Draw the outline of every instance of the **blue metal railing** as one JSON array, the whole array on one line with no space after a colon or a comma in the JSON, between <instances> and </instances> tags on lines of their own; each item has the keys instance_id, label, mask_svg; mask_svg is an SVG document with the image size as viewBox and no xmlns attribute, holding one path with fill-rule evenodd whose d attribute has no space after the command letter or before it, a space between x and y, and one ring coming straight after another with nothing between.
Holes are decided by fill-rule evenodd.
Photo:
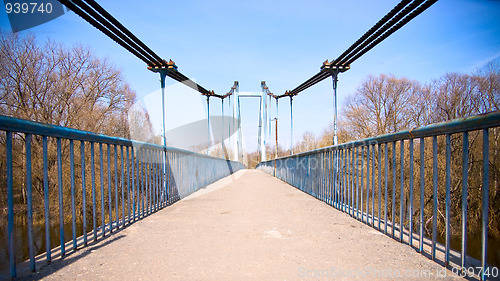
<instances>
[{"instance_id":1,"label":"blue metal railing","mask_svg":"<svg viewBox=\"0 0 500 281\"><path fill-rule=\"evenodd\" d=\"M29 253L29 267L33 272L40 258L45 258L45 262L49 262L56 256L64 257L69 250L73 251L88 245L89 238L95 242L124 227L167 206L209 184L242 168L240 163L188 151L62 127L33 122L0 115L0 131L5 131L5 157L0 166L5 166L6 176L6 183L1 183L7 190L7 228L10 277L16 276L16 232L15 216L26 216L27 224L21 225L28 234L27 248ZM37 257L33 237L33 165L34 161L40 161L43 191L42 215L45 226L45 255ZM16 156L24 161L21 181L26 190L26 203L16 199L14 193L23 187L15 185L13 160ZM59 228L59 244L56 248L51 240L52 221L56 219L49 205L58 202ZM68 218L64 208L69 196L71 203L71 240L65 238L65 228ZM40 144L42 153L33 154L34 139ZM57 198L53 198L55 189L48 188L57 180ZM75 146L80 146L80 156L75 151ZM57 179L50 177L56 169ZM80 165L74 160L80 157ZM67 168L69 164L69 186ZM15 154L24 154L23 158ZM77 233L81 233L82 237L77 237ZM50 157L55 154L55 161ZM17 206L26 204L21 209ZM69 152L69 163L66 158ZM77 224L82 228L77 230Z\"/></svg>"},{"instance_id":2,"label":"blue metal railing","mask_svg":"<svg viewBox=\"0 0 500 281\"><path fill-rule=\"evenodd\" d=\"M490 130L500 126L500 111L441 123L328 147L260 163L257 168L263 170L367 224L390 236L415 248L422 253L429 252L432 259L444 261L445 266L450 266L450 260L456 264L458 269L457 273L464 275L464 271L473 268L476 274L483 280L488 277L488 267L487 258L489 211L492 206L489 201L490 195L489 177L490 161L489 156ZM482 166L479 171L482 175L482 182L480 186L481 209L474 210L481 214L481 246L480 263L467 255L468 223L471 219L468 215L469 210L468 201L470 180L468 171L472 164L469 160L470 149L469 135L474 135L476 139L481 139L480 129L482 132ZM461 251L456 251L450 248L451 225L450 190L452 178L451 140L453 136L455 143L462 141L461 152L461 204L453 204L461 208ZM438 242L438 210L440 196L445 199L444 232L444 245ZM438 143L444 147L445 168L439 163ZM440 170L444 170L444 195L437 190L442 183L438 176ZM432 220L432 238L428 239L424 233L427 224ZM430 201L432 205L432 212L429 219L425 221L425 208ZM419 144L420 155L417 163L414 156L414 142ZM425 144L429 137L432 142L432 154L427 150ZM414 190L414 172L419 179L420 187ZM426 158L432 158L432 174L430 167L426 165ZM415 163L420 164L420 172L414 171ZM413 218L418 210L420 217ZM432 196L428 192L432 185ZM399 217L396 212L399 206ZM438 258L436 251L441 254ZM459 159L452 159L456 163Z\"/></svg>"}]
</instances>

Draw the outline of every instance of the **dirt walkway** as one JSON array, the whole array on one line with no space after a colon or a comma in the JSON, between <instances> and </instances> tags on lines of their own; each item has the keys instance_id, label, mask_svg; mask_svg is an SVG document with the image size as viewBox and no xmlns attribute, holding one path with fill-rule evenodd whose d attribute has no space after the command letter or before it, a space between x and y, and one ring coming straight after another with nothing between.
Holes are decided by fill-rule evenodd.
<instances>
[{"instance_id":1,"label":"dirt walkway","mask_svg":"<svg viewBox=\"0 0 500 281\"><path fill-rule=\"evenodd\" d=\"M399 243L343 213L260 171L246 170L224 179L134 224L111 237L93 246L81 250L40 270L30 278L42 278L58 280L98 280L102 279L123 280L377 280L411 279L422 280L448 280L454 277L450 271L446 271L440 266L417 253L410 247Z\"/></svg>"}]
</instances>

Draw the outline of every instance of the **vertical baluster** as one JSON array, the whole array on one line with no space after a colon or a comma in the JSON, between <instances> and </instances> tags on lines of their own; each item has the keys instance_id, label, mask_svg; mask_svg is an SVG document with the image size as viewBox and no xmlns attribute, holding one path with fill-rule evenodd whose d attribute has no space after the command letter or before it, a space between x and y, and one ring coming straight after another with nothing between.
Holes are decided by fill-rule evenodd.
<instances>
[{"instance_id":1,"label":"vertical baluster","mask_svg":"<svg viewBox=\"0 0 500 281\"><path fill-rule=\"evenodd\" d=\"M149 203L150 209L150 213L152 213L154 209L154 184L155 180L154 175L154 150L149 150L149 168L148 170L150 174L149 177L150 177L149 186L149 194L150 198Z\"/></svg>"},{"instance_id":2,"label":"vertical baluster","mask_svg":"<svg viewBox=\"0 0 500 281\"><path fill-rule=\"evenodd\" d=\"M111 144L107 144L107 160L108 180L108 198L109 218L109 230L111 234L113 231L113 218L112 213L113 215L112 208L112 189L111 170Z\"/></svg>"},{"instance_id":3,"label":"vertical baluster","mask_svg":"<svg viewBox=\"0 0 500 281\"><path fill-rule=\"evenodd\" d=\"M395 237L395 231L396 215L395 211L396 191L396 163L396 143L394 140L392 143L392 161L393 165L392 170L393 177L392 192L392 228L391 233L393 240Z\"/></svg>"},{"instance_id":4,"label":"vertical baluster","mask_svg":"<svg viewBox=\"0 0 500 281\"><path fill-rule=\"evenodd\" d=\"M489 213L488 215L489 197L489 129L483 129L483 175L482 198L482 242L481 265L483 269L481 275L481 279L486 280L485 270L488 270L487 266L487 256L488 234L488 221Z\"/></svg>"},{"instance_id":5,"label":"vertical baluster","mask_svg":"<svg viewBox=\"0 0 500 281\"><path fill-rule=\"evenodd\" d=\"M342 152L342 162L343 160L342 167L342 181L343 181L341 186L342 192L342 211L346 212L345 211L346 195L346 172L346 155L347 153L345 149L343 149Z\"/></svg>"},{"instance_id":6,"label":"vertical baluster","mask_svg":"<svg viewBox=\"0 0 500 281\"><path fill-rule=\"evenodd\" d=\"M138 174L137 183L137 202L138 218L142 217L141 216L142 208L143 204L142 193L143 180L142 175L143 175L142 166L142 149L138 149L137 154L137 176Z\"/></svg>"},{"instance_id":7,"label":"vertical baluster","mask_svg":"<svg viewBox=\"0 0 500 281\"><path fill-rule=\"evenodd\" d=\"M149 162L149 150L145 148L144 159L145 179L145 203L146 207L145 212L146 217L149 213L150 208L149 204L150 200L149 187L149 177L150 173Z\"/></svg>"},{"instance_id":8,"label":"vertical baluster","mask_svg":"<svg viewBox=\"0 0 500 281\"><path fill-rule=\"evenodd\" d=\"M319 182L320 180L319 193L320 193L319 197L321 201L325 201L326 202L324 195L324 172L323 174L324 168L324 152L319 154L320 161Z\"/></svg>"},{"instance_id":9,"label":"vertical baluster","mask_svg":"<svg viewBox=\"0 0 500 281\"><path fill-rule=\"evenodd\" d=\"M145 175L146 171L145 164L145 149L141 149L141 210L141 217L142 219L145 215L145 194L146 196L145 189Z\"/></svg>"},{"instance_id":10,"label":"vertical baluster","mask_svg":"<svg viewBox=\"0 0 500 281\"><path fill-rule=\"evenodd\" d=\"M375 226L375 184L375 160L376 162L375 153L375 144L373 144L372 147L372 189L372 211L371 209L372 216L372 222L371 224L374 228Z\"/></svg>"},{"instance_id":11,"label":"vertical baluster","mask_svg":"<svg viewBox=\"0 0 500 281\"><path fill-rule=\"evenodd\" d=\"M27 202L28 238L29 251L30 267L31 271L36 271L35 262L35 251L33 237L33 222L32 191L32 164L31 157L32 135L30 134L25 134L26 140L26 156L25 154L26 160L26 180Z\"/></svg>"},{"instance_id":12,"label":"vertical baluster","mask_svg":"<svg viewBox=\"0 0 500 281\"><path fill-rule=\"evenodd\" d=\"M120 148L121 154L121 194L122 212L121 223L123 228L125 225L125 208L124 181L124 154L123 147L121 144Z\"/></svg>"},{"instance_id":13,"label":"vertical baluster","mask_svg":"<svg viewBox=\"0 0 500 281\"><path fill-rule=\"evenodd\" d=\"M58 180L59 210L60 232L60 239L61 257L62 259L65 255L65 244L64 229L64 225L63 192L63 188L62 165L62 161L61 142L61 138L57 138L56 140L57 144L57 154L58 176Z\"/></svg>"},{"instance_id":14,"label":"vertical baluster","mask_svg":"<svg viewBox=\"0 0 500 281\"><path fill-rule=\"evenodd\" d=\"M85 248L87 245L87 231L86 210L87 212L86 203L86 191L85 170L85 145L84 141L81 141L81 146L80 144L81 152L81 165L82 185L82 211L83 231L83 241Z\"/></svg>"},{"instance_id":15,"label":"vertical baluster","mask_svg":"<svg viewBox=\"0 0 500 281\"><path fill-rule=\"evenodd\" d=\"M359 214L360 216L359 207L359 168L359 150L357 146L355 150L356 156L356 170L355 168L356 176L356 217L359 221Z\"/></svg>"},{"instance_id":16,"label":"vertical baluster","mask_svg":"<svg viewBox=\"0 0 500 281\"><path fill-rule=\"evenodd\" d=\"M333 152L333 160L334 162L332 163L333 169L333 188L334 204L335 208L339 209L338 198L338 189L339 185L338 172L339 163L338 154L338 149L335 149Z\"/></svg>"},{"instance_id":17,"label":"vertical baluster","mask_svg":"<svg viewBox=\"0 0 500 281\"><path fill-rule=\"evenodd\" d=\"M137 152L137 156L135 153L133 145L131 148L131 170L132 192L132 210L133 222L135 222L136 216L136 212L138 208L138 196L136 196L136 190L138 190L139 177L138 154L138 149ZM134 159L135 156L135 161Z\"/></svg>"},{"instance_id":18,"label":"vertical baluster","mask_svg":"<svg viewBox=\"0 0 500 281\"><path fill-rule=\"evenodd\" d=\"M74 143L72 139L70 139L70 180L71 186L70 184L71 197L72 219L72 229L73 247L73 251L76 251L77 247L76 234L76 220L75 199L75 182L74 161Z\"/></svg>"},{"instance_id":19,"label":"vertical baluster","mask_svg":"<svg viewBox=\"0 0 500 281\"><path fill-rule=\"evenodd\" d=\"M164 206L168 206L169 192L169 187L168 168L168 164L167 166L168 160L167 152L164 148L164 151L162 151L163 163L163 172L162 170L163 178L164 198Z\"/></svg>"},{"instance_id":20,"label":"vertical baluster","mask_svg":"<svg viewBox=\"0 0 500 281\"><path fill-rule=\"evenodd\" d=\"M355 204L355 181L356 177L355 170L355 161L354 163L355 155L355 147L351 148L351 216L354 216L355 210L354 208Z\"/></svg>"},{"instance_id":21,"label":"vertical baluster","mask_svg":"<svg viewBox=\"0 0 500 281\"><path fill-rule=\"evenodd\" d=\"M155 150L155 163L154 161L155 169L155 211L159 210L158 209L159 195L159 187L158 189L159 181L159 171L158 169L159 165L158 152L159 151Z\"/></svg>"},{"instance_id":22,"label":"vertical baluster","mask_svg":"<svg viewBox=\"0 0 500 281\"><path fill-rule=\"evenodd\" d=\"M366 221L368 225L370 223L369 218L369 206L370 188L370 146L368 143L367 148L367 171L366 176L367 180L366 185L366 213L367 219Z\"/></svg>"},{"instance_id":23,"label":"vertical baluster","mask_svg":"<svg viewBox=\"0 0 500 281\"><path fill-rule=\"evenodd\" d=\"M158 169L159 165L158 152L157 150L154 150L154 164L155 170L154 168L155 174L154 191L155 197L154 195L155 200L154 205L155 212L158 211L159 195L159 187L158 189L159 182L159 178L160 174Z\"/></svg>"},{"instance_id":24,"label":"vertical baluster","mask_svg":"<svg viewBox=\"0 0 500 281\"><path fill-rule=\"evenodd\" d=\"M436 249L437 229L437 203L438 205L437 196L438 171L437 166L437 136L433 136L433 202L432 233L432 259L434 260L436 256Z\"/></svg>"},{"instance_id":25,"label":"vertical baluster","mask_svg":"<svg viewBox=\"0 0 500 281\"><path fill-rule=\"evenodd\" d=\"M13 143L12 145L13 139L12 132L7 130L6 135L6 166L7 190L8 212L8 238L9 260L10 275L13 279L17 274L15 256L15 243L14 220L14 211L13 188L13 157L12 152Z\"/></svg>"},{"instance_id":26,"label":"vertical baluster","mask_svg":"<svg viewBox=\"0 0 500 281\"><path fill-rule=\"evenodd\" d=\"M363 193L364 189L364 146L362 146L361 151L361 167L360 165L361 170L361 174L360 191L360 206L361 216L361 220L364 221L364 212L363 203L364 197Z\"/></svg>"},{"instance_id":27,"label":"vertical baluster","mask_svg":"<svg viewBox=\"0 0 500 281\"><path fill-rule=\"evenodd\" d=\"M380 232L381 228L381 185L381 145L379 142L378 147L378 229Z\"/></svg>"},{"instance_id":28,"label":"vertical baluster","mask_svg":"<svg viewBox=\"0 0 500 281\"><path fill-rule=\"evenodd\" d=\"M384 213L384 232L387 236L388 214L387 215L388 209L387 207L388 203L388 145L390 144L386 143L385 144L384 151L385 155L384 159L385 165L385 182L384 180L385 188L385 197L384 204L385 202Z\"/></svg>"},{"instance_id":29,"label":"vertical baluster","mask_svg":"<svg viewBox=\"0 0 500 281\"><path fill-rule=\"evenodd\" d=\"M156 175L155 154L155 150L151 150L150 153L150 171L151 180L150 185L151 201L150 206L151 204L151 213L155 211L155 202L156 204L155 197L155 193Z\"/></svg>"},{"instance_id":30,"label":"vertical baluster","mask_svg":"<svg viewBox=\"0 0 500 281\"><path fill-rule=\"evenodd\" d=\"M94 142L90 142L91 165L91 173L92 193L92 204L93 224L93 235L94 241L97 241L97 230L96 209L96 201L95 178L95 165L94 146Z\"/></svg>"},{"instance_id":31,"label":"vertical baluster","mask_svg":"<svg viewBox=\"0 0 500 281\"><path fill-rule=\"evenodd\" d=\"M350 161L351 155L351 149L348 148L346 151L347 164L346 171L346 178L347 184L346 182L347 201L346 199L347 212L350 216L351 213L351 204L350 200L351 196L350 187L352 178L351 173L351 165Z\"/></svg>"},{"instance_id":32,"label":"vertical baluster","mask_svg":"<svg viewBox=\"0 0 500 281\"><path fill-rule=\"evenodd\" d=\"M462 240L461 247L462 245L461 258L461 267L464 268L467 266L466 260L467 252L467 222L468 190L468 173L469 151L469 139L468 132L463 132L463 144L462 183Z\"/></svg>"},{"instance_id":33,"label":"vertical baluster","mask_svg":"<svg viewBox=\"0 0 500 281\"><path fill-rule=\"evenodd\" d=\"M133 173L133 171L131 174L130 165L130 155L129 148L130 147L126 146L126 152L127 178L127 218L128 224L130 224L131 216L130 206L131 204L131 198L130 194L131 190L130 186L131 180L130 178Z\"/></svg>"},{"instance_id":34,"label":"vertical baluster","mask_svg":"<svg viewBox=\"0 0 500 281\"><path fill-rule=\"evenodd\" d=\"M104 179L103 160L103 144L99 142L100 160L100 177L101 197L101 217L102 223L101 221L102 232L102 236L104 239L106 231L105 214L105 210L104 191Z\"/></svg>"},{"instance_id":35,"label":"vertical baluster","mask_svg":"<svg viewBox=\"0 0 500 281\"><path fill-rule=\"evenodd\" d=\"M400 242L403 243L404 241L404 140L401 140L400 143Z\"/></svg>"},{"instance_id":36,"label":"vertical baluster","mask_svg":"<svg viewBox=\"0 0 500 281\"><path fill-rule=\"evenodd\" d=\"M46 252L46 256L47 262L51 263L51 240L50 235L51 231L50 224L50 220L49 197L49 193L48 170L48 149L47 136L43 136L43 178L44 200L44 204L45 226L45 234Z\"/></svg>"},{"instance_id":37,"label":"vertical baluster","mask_svg":"<svg viewBox=\"0 0 500 281\"><path fill-rule=\"evenodd\" d=\"M151 194L151 212L154 212L156 209L155 203L156 204L155 198L156 174L156 166L155 159L156 155L155 154L155 150L151 150L150 153L150 163L151 177L151 181L150 186L151 186L150 190Z\"/></svg>"},{"instance_id":38,"label":"vertical baluster","mask_svg":"<svg viewBox=\"0 0 500 281\"><path fill-rule=\"evenodd\" d=\"M339 210L343 211L343 187L344 183L343 176L344 175L343 170L344 163L343 160L343 150L340 150L339 153L340 158L339 161L340 166L339 169L340 174L339 177Z\"/></svg>"},{"instance_id":39,"label":"vertical baluster","mask_svg":"<svg viewBox=\"0 0 500 281\"><path fill-rule=\"evenodd\" d=\"M119 207L118 184L118 168L119 170L118 163L118 154L117 145L114 145L114 171L115 191L115 210L116 226L117 230L120 228L120 224Z\"/></svg>"},{"instance_id":40,"label":"vertical baluster","mask_svg":"<svg viewBox=\"0 0 500 281\"><path fill-rule=\"evenodd\" d=\"M413 247L413 188L414 180L413 176L414 162L414 143L413 139L409 139L409 150L410 156L409 163L410 167L409 174L409 245Z\"/></svg>"},{"instance_id":41,"label":"vertical baluster","mask_svg":"<svg viewBox=\"0 0 500 281\"><path fill-rule=\"evenodd\" d=\"M424 225L424 216L425 208L424 210L425 192L425 140L422 136L420 139L420 162L421 160L420 167L420 215L419 248L419 252L422 253L423 251L423 247Z\"/></svg>"},{"instance_id":42,"label":"vertical baluster","mask_svg":"<svg viewBox=\"0 0 500 281\"><path fill-rule=\"evenodd\" d=\"M446 134L446 159L445 192L445 221L446 227L445 225L446 230L445 245L445 267L449 266L449 261L450 239L450 196L451 174L451 138L450 134Z\"/></svg>"}]
</instances>

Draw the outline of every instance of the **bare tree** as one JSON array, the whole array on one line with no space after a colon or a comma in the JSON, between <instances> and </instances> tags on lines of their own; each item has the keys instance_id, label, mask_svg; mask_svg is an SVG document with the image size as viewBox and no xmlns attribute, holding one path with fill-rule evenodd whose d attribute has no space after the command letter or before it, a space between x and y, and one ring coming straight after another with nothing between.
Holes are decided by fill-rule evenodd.
<instances>
[{"instance_id":1,"label":"bare tree","mask_svg":"<svg viewBox=\"0 0 500 281\"><path fill-rule=\"evenodd\" d=\"M89 49L81 46L67 48L50 40L42 45L38 44L35 37L31 35L25 36L0 31L0 114L47 123L123 137L128 137L127 120L127 112L135 98L135 93L124 80L119 70L105 59L96 58Z\"/></svg>"},{"instance_id":2,"label":"bare tree","mask_svg":"<svg viewBox=\"0 0 500 281\"><path fill-rule=\"evenodd\" d=\"M88 47L76 46L69 48L50 40L40 44L33 35L12 34L0 30L0 114L51 124L115 136L129 138L128 114L136 97L135 93L126 82L119 69L107 60L96 57ZM33 199L35 223L41 223L43 219L43 200L42 137L34 136L32 145ZM14 197L16 208L25 209L24 193L25 145L24 134L15 134L13 139ZM56 202L58 197L57 191L56 142L55 138L48 138L48 165L50 200L50 211L53 217L58 211ZM62 140L63 181L65 202L69 202L69 141ZM141 115L133 120L136 127L146 127L145 131L151 131L149 117L140 110L133 117ZM0 154L5 156L5 134L0 134ZM75 153L75 167L77 171L82 169L79 160L81 154ZM0 183L0 193L6 194L6 182L4 178ZM81 173L77 172L75 178L76 186L81 186ZM107 184L107 177L96 172L97 183L102 178ZM90 152L88 146L85 152L86 163L90 163ZM100 164L98 155L101 144L96 144L96 162ZM81 192L76 192L76 203L81 205ZM75 152L80 150L80 142L74 142ZM0 196L0 206L4 207L6 198ZM104 159L106 159L108 146L104 145ZM86 175L90 175L90 166L86 165ZM0 161L0 169L4 169L4 161ZM92 210L88 206L91 202L87 201L86 211ZM112 166L112 172L117 167ZM89 189L87 196L91 196Z\"/></svg>"},{"instance_id":3,"label":"bare tree","mask_svg":"<svg viewBox=\"0 0 500 281\"><path fill-rule=\"evenodd\" d=\"M348 97L342 111L342 126L356 139L365 138L392 132L398 131L418 125L422 109L420 99L421 87L418 82L409 80L405 78L399 79L393 76L381 75L377 77L369 76L365 82L360 86L354 95Z\"/></svg>"}]
</instances>

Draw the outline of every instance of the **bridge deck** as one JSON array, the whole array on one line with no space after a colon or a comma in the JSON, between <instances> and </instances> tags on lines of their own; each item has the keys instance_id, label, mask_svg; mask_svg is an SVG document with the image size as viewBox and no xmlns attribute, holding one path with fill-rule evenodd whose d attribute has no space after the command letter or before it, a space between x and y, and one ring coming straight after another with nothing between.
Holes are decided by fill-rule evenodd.
<instances>
[{"instance_id":1,"label":"bridge deck","mask_svg":"<svg viewBox=\"0 0 500 281\"><path fill-rule=\"evenodd\" d=\"M164 280L304 280L345 279L356 275L361 279L395 279L399 276L408 278L407 273L422 280L436 279L443 280L444 273L450 280L452 273L416 252L407 245L403 245L366 225L259 170L244 170L224 179L132 225L97 244L76 252L41 269L29 278L67 279ZM425 276L429 271L432 276Z\"/></svg>"}]
</instances>

